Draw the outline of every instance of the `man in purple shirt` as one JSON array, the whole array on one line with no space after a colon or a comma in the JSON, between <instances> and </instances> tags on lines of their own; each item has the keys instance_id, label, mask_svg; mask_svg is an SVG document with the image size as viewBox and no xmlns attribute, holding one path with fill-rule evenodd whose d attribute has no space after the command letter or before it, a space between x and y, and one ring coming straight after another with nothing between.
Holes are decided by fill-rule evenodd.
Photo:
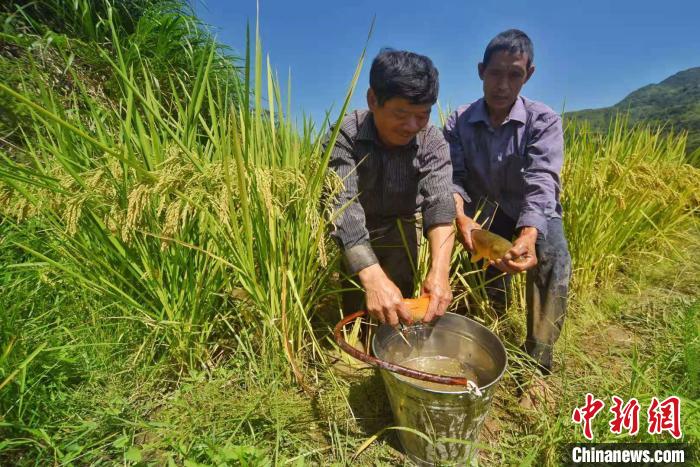
<instances>
[{"instance_id":1,"label":"man in purple shirt","mask_svg":"<svg viewBox=\"0 0 700 467\"><path fill-rule=\"evenodd\" d=\"M519 95L521 89L534 73L533 48L530 38L520 30L508 30L499 34L488 44L478 70L483 86L484 97L451 113L443 131L450 146L455 188L456 219L460 240L468 250L473 251L471 231L482 227L473 219L479 207L484 207L479 218L493 232L510 239L514 238L513 247L503 258L490 262L486 277L493 280L487 290L497 312L504 312L510 274L526 271L527 333L524 349L534 360L543 374L550 373L552 362L552 348L559 335L565 316L571 265L570 257L562 226L562 210L560 202L560 173L563 161L563 135L561 117L547 106ZM536 387L544 387L543 380L538 378ZM527 392L523 398L532 397Z\"/></svg>"}]
</instances>

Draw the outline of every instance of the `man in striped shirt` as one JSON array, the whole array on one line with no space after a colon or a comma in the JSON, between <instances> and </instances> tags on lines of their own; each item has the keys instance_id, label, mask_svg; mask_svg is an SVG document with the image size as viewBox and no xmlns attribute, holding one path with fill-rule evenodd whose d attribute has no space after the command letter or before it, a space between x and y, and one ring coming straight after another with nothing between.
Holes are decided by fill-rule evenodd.
<instances>
[{"instance_id":1,"label":"man in striped shirt","mask_svg":"<svg viewBox=\"0 0 700 467\"><path fill-rule=\"evenodd\" d=\"M335 201L333 235L343 250L346 270L349 276L357 276L364 291L344 292L343 305L345 314L364 308L380 322L395 325L401 322L411 323L411 315L401 300L412 296L419 240L424 234L428 238L431 256L430 269L421 286L421 293L431 295L430 303L424 321L429 321L445 312L452 299L449 277L450 260L454 237L452 226L455 216L449 148L440 130L429 124L431 109L438 96L438 72L428 57L405 51L383 49L374 60L370 72L370 86L367 92L368 110L356 110L345 116L330 156L329 168L342 178L344 188Z\"/></svg>"}]
</instances>

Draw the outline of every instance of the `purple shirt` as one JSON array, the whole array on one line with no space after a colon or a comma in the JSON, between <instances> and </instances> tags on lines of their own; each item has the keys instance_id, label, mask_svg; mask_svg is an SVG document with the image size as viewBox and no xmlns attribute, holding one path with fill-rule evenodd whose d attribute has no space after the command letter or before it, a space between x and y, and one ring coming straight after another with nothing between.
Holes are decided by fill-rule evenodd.
<instances>
[{"instance_id":1,"label":"purple shirt","mask_svg":"<svg viewBox=\"0 0 700 467\"><path fill-rule=\"evenodd\" d=\"M465 213L472 217L481 201L497 203L502 211L516 222L516 228L527 226L534 227L546 237L548 219L563 215L560 201L560 174L563 162L563 137L561 117L544 104L519 96L503 124L497 128L492 128L483 98L469 105L460 107L450 115L443 130L450 147L453 170L454 190L465 199Z\"/></svg>"}]
</instances>

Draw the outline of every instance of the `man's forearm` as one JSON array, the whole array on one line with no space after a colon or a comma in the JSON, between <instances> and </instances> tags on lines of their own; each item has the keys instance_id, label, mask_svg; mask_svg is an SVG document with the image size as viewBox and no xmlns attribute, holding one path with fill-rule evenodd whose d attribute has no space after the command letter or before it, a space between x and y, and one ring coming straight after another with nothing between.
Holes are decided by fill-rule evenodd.
<instances>
[{"instance_id":1,"label":"man's forearm","mask_svg":"<svg viewBox=\"0 0 700 467\"><path fill-rule=\"evenodd\" d=\"M452 253L454 242L454 230L452 224L440 224L432 227L428 230L427 234L430 247L431 257L431 271L440 274L449 274Z\"/></svg>"},{"instance_id":2,"label":"man's forearm","mask_svg":"<svg viewBox=\"0 0 700 467\"><path fill-rule=\"evenodd\" d=\"M527 240L533 244L536 242L538 234L538 229L534 227L530 226L525 226L520 229L518 233L518 238Z\"/></svg>"},{"instance_id":3,"label":"man's forearm","mask_svg":"<svg viewBox=\"0 0 700 467\"><path fill-rule=\"evenodd\" d=\"M464 214L464 201L462 197L459 193L453 193L453 197L455 201L456 213L457 216L463 216Z\"/></svg>"}]
</instances>

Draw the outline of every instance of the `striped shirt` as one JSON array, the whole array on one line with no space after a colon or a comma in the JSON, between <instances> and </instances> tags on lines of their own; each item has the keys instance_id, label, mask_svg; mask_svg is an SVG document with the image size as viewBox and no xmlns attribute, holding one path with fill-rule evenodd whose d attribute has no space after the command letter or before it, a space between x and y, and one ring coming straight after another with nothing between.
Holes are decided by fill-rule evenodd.
<instances>
[{"instance_id":1,"label":"striped shirt","mask_svg":"<svg viewBox=\"0 0 700 467\"><path fill-rule=\"evenodd\" d=\"M329 166L343 181L343 189L336 198L334 206L334 230L332 234L342 247L350 270L354 274L378 261L370 244L372 230L402 217L413 217L418 211L422 213L424 231L437 224L451 224L455 218L454 191L449 147L440 130L430 124L420 131L410 144L397 148L389 149L380 144L372 113L367 110L357 110L345 116L330 156Z\"/></svg>"}]
</instances>

